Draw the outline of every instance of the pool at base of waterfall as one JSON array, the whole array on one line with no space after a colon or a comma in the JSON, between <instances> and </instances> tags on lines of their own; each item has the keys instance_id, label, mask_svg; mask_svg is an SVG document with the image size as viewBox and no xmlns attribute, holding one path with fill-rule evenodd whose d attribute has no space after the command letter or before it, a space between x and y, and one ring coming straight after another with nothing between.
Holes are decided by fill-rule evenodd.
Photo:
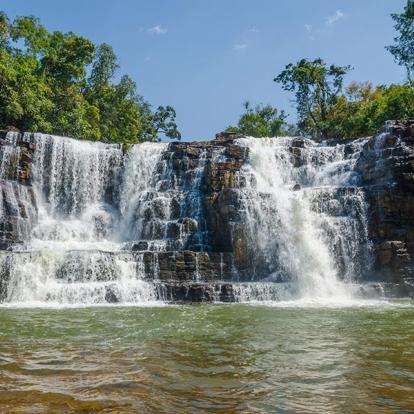
<instances>
[{"instance_id":1,"label":"pool at base of waterfall","mask_svg":"<svg viewBox=\"0 0 414 414\"><path fill-rule=\"evenodd\" d=\"M0 311L0 412L25 413L230 413L409 413L414 411L413 379L414 373L414 306L408 301L355 301L351 303L281 302L269 304L245 304L125 307L121 306L74 308L10 308L3 306Z\"/></svg>"}]
</instances>

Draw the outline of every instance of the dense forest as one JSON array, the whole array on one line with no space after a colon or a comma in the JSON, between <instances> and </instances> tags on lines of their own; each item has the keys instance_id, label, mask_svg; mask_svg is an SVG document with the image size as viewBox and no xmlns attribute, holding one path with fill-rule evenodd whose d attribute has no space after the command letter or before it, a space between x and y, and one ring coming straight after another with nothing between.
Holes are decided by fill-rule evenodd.
<instances>
[{"instance_id":1,"label":"dense forest","mask_svg":"<svg viewBox=\"0 0 414 414\"><path fill-rule=\"evenodd\" d=\"M74 33L50 32L33 16L19 17L11 22L4 12L0 12L0 128L13 127L27 131L51 133L106 142L120 142L131 143L160 140L160 133L171 138L179 139L180 135L175 122L175 110L170 106L160 106L155 111L146 100L138 94L135 82L127 75L122 76L118 82L114 82L115 73L118 68L117 58L112 48L107 44L96 45L87 39Z\"/></svg>"},{"instance_id":2,"label":"dense forest","mask_svg":"<svg viewBox=\"0 0 414 414\"><path fill-rule=\"evenodd\" d=\"M407 75L405 84L373 85L369 82L359 83L354 82L344 87L344 77L352 70L351 66L339 66L326 63L322 58L310 59L302 59L298 62L289 64L273 79L285 90L293 93L296 106L297 124L293 125L287 123L287 114L270 105L251 105L248 101L244 105L245 111L240 117L237 126L229 126L227 130L258 137L281 135L305 135L316 139L339 138L352 138L371 135L388 120L414 118L414 0L409 0L402 13L392 15L398 35L394 38L394 44L386 47L397 63L405 68Z\"/></svg>"}]
</instances>

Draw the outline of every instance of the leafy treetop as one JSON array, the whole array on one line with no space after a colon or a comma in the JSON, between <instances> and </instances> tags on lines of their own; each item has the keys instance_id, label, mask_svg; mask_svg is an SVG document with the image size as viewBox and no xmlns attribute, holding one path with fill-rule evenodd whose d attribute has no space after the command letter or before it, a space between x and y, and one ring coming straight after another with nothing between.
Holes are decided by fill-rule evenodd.
<instances>
[{"instance_id":1,"label":"leafy treetop","mask_svg":"<svg viewBox=\"0 0 414 414\"><path fill-rule=\"evenodd\" d=\"M160 106L155 110L138 94L135 82L125 74L118 82L114 82L114 77L119 66L113 49L107 43L96 46L89 40L72 32L64 33L58 31L48 32L38 19L32 16L18 17L12 23L4 13L0 12L0 128L14 126L22 130L38 131L72 136L78 138L101 140L107 142L125 142L130 143L160 140L160 134L177 139L181 137L175 122L176 113L171 106Z\"/></svg>"},{"instance_id":2,"label":"leafy treetop","mask_svg":"<svg viewBox=\"0 0 414 414\"><path fill-rule=\"evenodd\" d=\"M403 12L400 14L395 13L391 15L395 23L395 29L399 32L399 36L394 38L395 44L385 48L390 51L394 57L395 61L400 65L406 67L408 81L412 83L414 74L414 0L408 0Z\"/></svg>"},{"instance_id":3,"label":"leafy treetop","mask_svg":"<svg viewBox=\"0 0 414 414\"><path fill-rule=\"evenodd\" d=\"M250 103L247 101L243 104L245 111L241 116L236 127L232 126L228 127L226 131L236 132L247 136L260 137L271 137L284 134L284 129L286 116L283 111L279 112L277 108L275 108L270 105L257 105L253 108Z\"/></svg>"}]
</instances>

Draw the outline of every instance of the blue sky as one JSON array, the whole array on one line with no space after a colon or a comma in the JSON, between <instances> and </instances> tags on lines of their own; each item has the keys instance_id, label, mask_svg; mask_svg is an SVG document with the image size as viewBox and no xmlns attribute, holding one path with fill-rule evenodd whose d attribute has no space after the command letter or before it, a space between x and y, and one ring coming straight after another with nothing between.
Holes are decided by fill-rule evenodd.
<instances>
[{"instance_id":1,"label":"blue sky","mask_svg":"<svg viewBox=\"0 0 414 414\"><path fill-rule=\"evenodd\" d=\"M327 62L341 65L350 64L355 68L347 77L347 82L370 80L373 84L399 82L404 79L404 71L396 65L384 46L390 44L395 34L390 13L402 11L407 0L173 0L67 0L1 0L0 8L10 16L34 14L50 30L72 31L85 36L97 43L107 42L113 46L121 65L120 74L127 73L137 82L140 93L153 104L171 104L177 109L177 120L184 140L208 139L228 125L236 123L243 101L269 103L284 109L293 117L295 112L290 95L284 92L272 80L287 63L294 62L303 57L323 57Z\"/></svg>"}]
</instances>

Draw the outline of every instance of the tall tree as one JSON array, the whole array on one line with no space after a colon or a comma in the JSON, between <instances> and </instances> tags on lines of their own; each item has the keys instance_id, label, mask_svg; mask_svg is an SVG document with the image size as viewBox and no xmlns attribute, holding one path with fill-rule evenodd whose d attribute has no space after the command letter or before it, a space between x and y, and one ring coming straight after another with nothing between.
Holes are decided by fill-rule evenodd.
<instances>
[{"instance_id":1,"label":"tall tree","mask_svg":"<svg viewBox=\"0 0 414 414\"><path fill-rule=\"evenodd\" d=\"M111 80L114 76L119 66L117 59L112 47L105 43L100 45L99 45L96 51L95 59L93 62L90 76L88 80L88 85L89 93L92 95L96 94L97 95L107 87L109 86Z\"/></svg>"},{"instance_id":2,"label":"tall tree","mask_svg":"<svg viewBox=\"0 0 414 414\"><path fill-rule=\"evenodd\" d=\"M394 27L400 34L394 38L395 45L387 46L386 49L390 51L394 57L395 60L399 65L404 66L407 72L407 77L409 82L413 82L414 78L414 0L408 0L403 12L404 13L398 14L396 13L391 15L395 23Z\"/></svg>"},{"instance_id":3,"label":"tall tree","mask_svg":"<svg viewBox=\"0 0 414 414\"><path fill-rule=\"evenodd\" d=\"M274 78L274 81L281 84L283 89L295 93L295 97L298 116L298 126L301 131L317 138L329 138L328 113L335 103L342 89L344 76L352 67L346 66L327 65L320 57L313 60L303 59L295 64L288 64L285 68L278 76Z\"/></svg>"}]
</instances>

